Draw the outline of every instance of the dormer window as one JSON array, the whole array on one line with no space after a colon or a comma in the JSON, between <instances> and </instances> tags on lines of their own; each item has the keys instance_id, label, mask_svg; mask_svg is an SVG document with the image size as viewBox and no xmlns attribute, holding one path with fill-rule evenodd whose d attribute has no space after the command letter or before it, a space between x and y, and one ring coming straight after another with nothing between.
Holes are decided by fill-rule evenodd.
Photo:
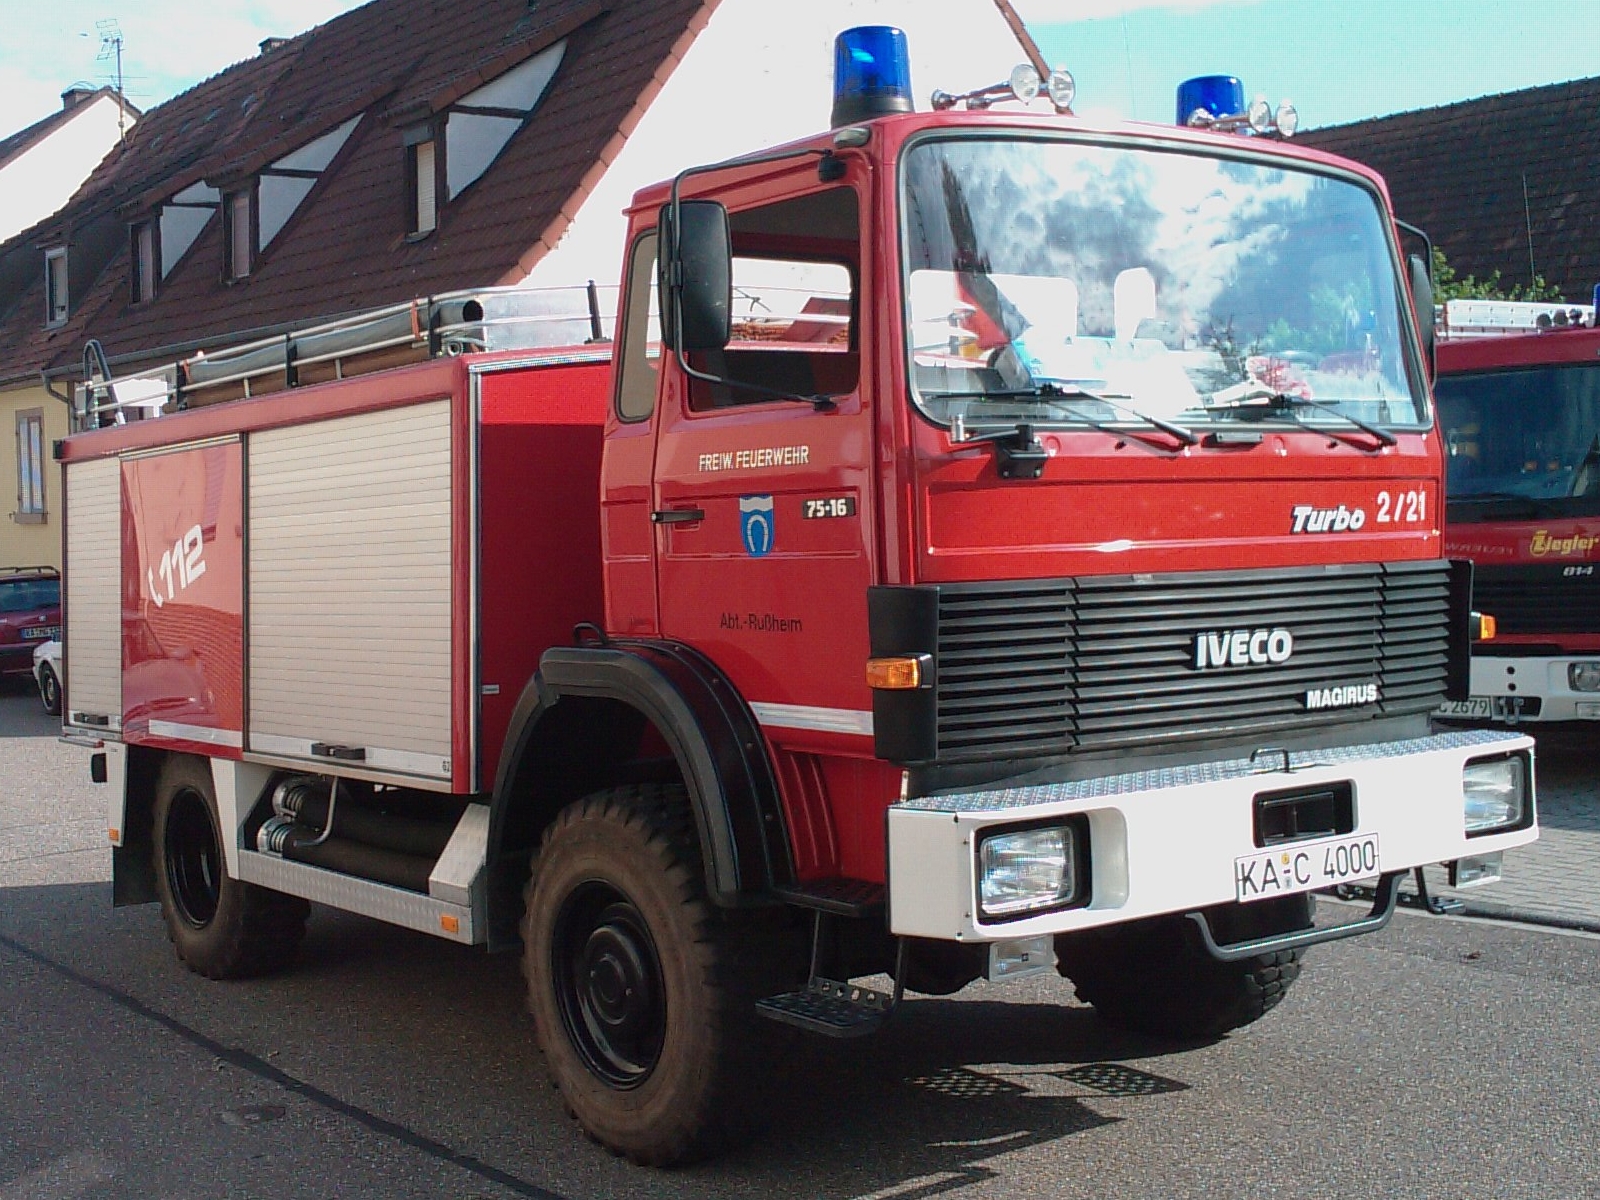
<instances>
[{"instance_id":1,"label":"dormer window","mask_svg":"<svg viewBox=\"0 0 1600 1200\"><path fill-rule=\"evenodd\" d=\"M253 189L248 188L225 195L222 209L224 241L226 260L226 278L231 281L244 279L250 275L254 264L256 240L254 218Z\"/></svg>"},{"instance_id":2,"label":"dormer window","mask_svg":"<svg viewBox=\"0 0 1600 1200\"><path fill-rule=\"evenodd\" d=\"M262 168L255 181L257 248L263 251L271 245L315 187L342 149L360 120L360 115L347 120L332 130Z\"/></svg>"},{"instance_id":3,"label":"dormer window","mask_svg":"<svg viewBox=\"0 0 1600 1200\"><path fill-rule=\"evenodd\" d=\"M154 220L134 224L131 233L131 298L133 303L143 303L155 298L158 275L157 226Z\"/></svg>"},{"instance_id":4,"label":"dormer window","mask_svg":"<svg viewBox=\"0 0 1600 1200\"><path fill-rule=\"evenodd\" d=\"M563 59L566 44L564 40L542 50L485 85L461 97L428 122L405 129L402 136L406 151L408 233L414 238L424 236L437 227L441 206L459 196L487 171L513 137L533 115Z\"/></svg>"},{"instance_id":5,"label":"dormer window","mask_svg":"<svg viewBox=\"0 0 1600 1200\"><path fill-rule=\"evenodd\" d=\"M179 192L161 206L155 239L159 254L159 279L165 279L188 251L219 209L221 193L204 183L195 183Z\"/></svg>"},{"instance_id":6,"label":"dormer window","mask_svg":"<svg viewBox=\"0 0 1600 1200\"><path fill-rule=\"evenodd\" d=\"M45 263L46 327L54 327L65 323L69 314L69 291L67 253L65 246L46 251Z\"/></svg>"}]
</instances>

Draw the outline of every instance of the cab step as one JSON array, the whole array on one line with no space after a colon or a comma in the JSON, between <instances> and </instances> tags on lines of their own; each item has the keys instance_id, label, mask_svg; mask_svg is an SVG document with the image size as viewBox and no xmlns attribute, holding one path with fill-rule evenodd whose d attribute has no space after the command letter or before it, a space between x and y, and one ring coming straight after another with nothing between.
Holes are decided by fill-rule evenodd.
<instances>
[{"instance_id":1,"label":"cab step","mask_svg":"<svg viewBox=\"0 0 1600 1200\"><path fill-rule=\"evenodd\" d=\"M863 919L884 907L886 890L883 884L840 877L831 877L772 889L774 895L788 904L832 915Z\"/></svg>"},{"instance_id":2,"label":"cab step","mask_svg":"<svg viewBox=\"0 0 1600 1200\"><path fill-rule=\"evenodd\" d=\"M848 983L814 976L803 990L772 996L755 1002L761 1016L833 1038L852 1038L874 1033L888 1020L898 1002L898 994L887 994Z\"/></svg>"}]
</instances>

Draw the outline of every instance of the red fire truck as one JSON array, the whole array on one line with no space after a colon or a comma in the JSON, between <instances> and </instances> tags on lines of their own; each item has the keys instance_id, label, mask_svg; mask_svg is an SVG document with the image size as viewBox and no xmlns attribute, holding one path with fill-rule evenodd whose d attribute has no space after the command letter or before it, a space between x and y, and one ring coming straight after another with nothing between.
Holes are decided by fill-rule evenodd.
<instances>
[{"instance_id":1,"label":"red fire truck","mask_svg":"<svg viewBox=\"0 0 1600 1200\"><path fill-rule=\"evenodd\" d=\"M1470 697L1444 706L1451 719L1477 722L1561 724L1600 721L1600 433L1600 334L1593 305L1453 300L1444 306L1435 390L1447 465L1446 553L1474 561L1477 605L1497 619L1497 636L1474 646Z\"/></svg>"},{"instance_id":2,"label":"red fire truck","mask_svg":"<svg viewBox=\"0 0 1600 1200\"><path fill-rule=\"evenodd\" d=\"M1407 870L1438 861L1483 878L1536 833L1531 739L1510 731L1432 729L1438 705L1467 691L1470 569L1440 557L1442 454L1395 228L1381 180L1357 165L1284 145L1241 97L1195 103L1182 127L1099 128L1070 115L1069 78L1030 75L912 112L892 29L848 34L832 130L805 142L685 172L635 199L613 340L516 346L544 301L498 290L434 299L80 388L81 431L65 439L67 731L108 786L116 902L159 901L179 959L206 977L249 976L290 962L314 901L464 943L521 950L539 1045L569 1107L593 1138L641 1163L703 1154L758 1108L773 1021L839 1037L876 1029L911 991L932 994L1057 969L1107 1021L1172 1037L1210 1037L1258 1018L1284 996L1310 944L1383 926ZM1375 877L1376 903L1331 929L1311 924L1312 891Z\"/></svg>"}]
</instances>

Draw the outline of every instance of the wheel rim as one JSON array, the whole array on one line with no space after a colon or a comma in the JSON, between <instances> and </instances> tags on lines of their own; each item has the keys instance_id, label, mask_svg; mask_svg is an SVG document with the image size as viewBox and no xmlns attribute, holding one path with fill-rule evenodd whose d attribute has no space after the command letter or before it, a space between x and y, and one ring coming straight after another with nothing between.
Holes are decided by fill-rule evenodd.
<instances>
[{"instance_id":1,"label":"wheel rim","mask_svg":"<svg viewBox=\"0 0 1600 1200\"><path fill-rule=\"evenodd\" d=\"M660 1057L666 1022L665 992L659 959L650 932L637 908L621 893L605 884L591 883L578 888L566 899L558 915L552 949L554 984L565 1032L592 1074L619 1090L637 1086L649 1076Z\"/></svg>"},{"instance_id":2,"label":"wheel rim","mask_svg":"<svg viewBox=\"0 0 1600 1200\"><path fill-rule=\"evenodd\" d=\"M165 829L165 864L169 888L179 916L194 929L204 928L215 916L219 904L221 885L221 857L220 846L208 803L197 791L185 788L175 796L169 809Z\"/></svg>"},{"instance_id":3,"label":"wheel rim","mask_svg":"<svg viewBox=\"0 0 1600 1200\"><path fill-rule=\"evenodd\" d=\"M53 672L46 668L43 673L43 697L46 707L52 711L58 706L59 698L59 685Z\"/></svg>"}]
</instances>

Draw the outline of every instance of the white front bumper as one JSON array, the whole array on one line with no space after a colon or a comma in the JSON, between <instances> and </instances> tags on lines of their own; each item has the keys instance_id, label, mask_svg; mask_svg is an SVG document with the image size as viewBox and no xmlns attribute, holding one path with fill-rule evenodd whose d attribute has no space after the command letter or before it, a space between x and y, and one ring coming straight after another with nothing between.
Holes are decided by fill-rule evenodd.
<instances>
[{"instance_id":1,"label":"white front bumper","mask_svg":"<svg viewBox=\"0 0 1600 1200\"><path fill-rule=\"evenodd\" d=\"M1470 692L1473 697L1505 697L1504 707L1513 711L1516 698L1538 697L1540 710L1537 716L1517 715L1517 723L1538 723L1580 721L1600 721L1600 692L1575 692L1569 684L1569 668L1574 662L1600 663L1600 653L1542 657L1498 657L1478 653L1472 659ZM1498 710L1493 719L1503 722L1507 717Z\"/></svg>"},{"instance_id":2,"label":"white front bumper","mask_svg":"<svg viewBox=\"0 0 1600 1200\"><path fill-rule=\"evenodd\" d=\"M909 799L890 807L888 817L888 887L890 927L896 935L967 941L1014 939L1075 930L1236 900L1235 859L1261 853L1254 839L1253 801L1258 793L1346 781L1353 785L1356 821L1352 835L1378 835L1381 871L1388 872L1502 850L1536 840L1538 826L1468 839L1463 826L1462 768L1468 760L1533 749L1527 736L1486 730L1465 730L1398 742L1294 752L1286 772L1277 752L1266 764L1243 759L1043 785ZM1089 903L1080 907L1002 922L979 917L976 843L991 827L1062 817L1082 813L1089 825ZM1343 836L1293 844L1298 849L1340 840Z\"/></svg>"}]
</instances>

